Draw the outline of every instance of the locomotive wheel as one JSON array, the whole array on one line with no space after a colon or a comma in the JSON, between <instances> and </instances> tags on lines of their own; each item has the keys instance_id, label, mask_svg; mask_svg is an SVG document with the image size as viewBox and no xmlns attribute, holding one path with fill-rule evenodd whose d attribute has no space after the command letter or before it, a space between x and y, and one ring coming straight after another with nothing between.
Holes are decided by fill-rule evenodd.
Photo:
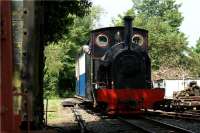
<instances>
[{"instance_id":1,"label":"locomotive wheel","mask_svg":"<svg viewBox=\"0 0 200 133\"><path fill-rule=\"evenodd\" d=\"M96 110L98 111L96 112L102 112L100 113L106 114L108 109L107 104L108 103L100 102L102 103L98 103L95 109Z\"/></svg>"}]
</instances>

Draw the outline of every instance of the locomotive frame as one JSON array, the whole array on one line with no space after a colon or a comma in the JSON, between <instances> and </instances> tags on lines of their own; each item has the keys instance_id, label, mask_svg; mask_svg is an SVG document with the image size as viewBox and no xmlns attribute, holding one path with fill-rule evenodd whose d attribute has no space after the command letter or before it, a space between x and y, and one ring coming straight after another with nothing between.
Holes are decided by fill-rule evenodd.
<instances>
[{"instance_id":1,"label":"locomotive frame","mask_svg":"<svg viewBox=\"0 0 200 133\"><path fill-rule=\"evenodd\" d=\"M88 46L84 46L82 50L78 56L76 62L76 95L88 100L93 103L94 107L99 107L107 113L110 114L128 114L138 112L142 109L152 108L156 103L163 100L165 91L164 92L164 88L152 88L151 75L151 66L150 59L148 55L148 31L143 29L132 27L132 21L131 17L125 17L125 27L113 27L103 28L91 31L90 41Z\"/></svg>"}]
</instances>

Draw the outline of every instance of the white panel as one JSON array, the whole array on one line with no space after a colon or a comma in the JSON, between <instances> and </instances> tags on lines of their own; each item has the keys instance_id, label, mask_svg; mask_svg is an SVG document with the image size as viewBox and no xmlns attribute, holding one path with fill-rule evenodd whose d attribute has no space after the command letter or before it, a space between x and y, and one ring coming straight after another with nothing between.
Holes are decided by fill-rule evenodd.
<instances>
[{"instance_id":1,"label":"white panel","mask_svg":"<svg viewBox=\"0 0 200 133\"><path fill-rule=\"evenodd\" d=\"M187 87L191 81L196 81L198 86L200 86L200 80L196 80L189 79L185 80L186 86Z\"/></svg>"},{"instance_id":2,"label":"white panel","mask_svg":"<svg viewBox=\"0 0 200 133\"><path fill-rule=\"evenodd\" d=\"M165 98L171 98L169 99L173 98L173 94L175 91L179 91L184 90L184 88L188 86L191 81L197 81L197 83L200 87L200 80L195 80L188 79L184 80L165 80L163 81L165 85L164 84L165 92Z\"/></svg>"},{"instance_id":3,"label":"white panel","mask_svg":"<svg viewBox=\"0 0 200 133\"><path fill-rule=\"evenodd\" d=\"M82 55L81 56L79 59L79 64L80 74L78 75L81 75L85 73L85 53Z\"/></svg>"},{"instance_id":4,"label":"white panel","mask_svg":"<svg viewBox=\"0 0 200 133\"><path fill-rule=\"evenodd\" d=\"M77 59L75 65L75 72L77 80L79 79L79 62L78 64L79 60L80 59Z\"/></svg>"},{"instance_id":5,"label":"white panel","mask_svg":"<svg viewBox=\"0 0 200 133\"><path fill-rule=\"evenodd\" d=\"M197 80L197 85L200 86L200 80Z\"/></svg>"},{"instance_id":6,"label":"white panel","mask_svg":"<svg viewBox=\"0 0 200 133\"><path fill-rule=\"evenodd\" d=\"M172 99L173 97L173 93L176 91L180 91L184 89L184 84L183 80L164 80L165 84L165 98L169 98Z\"/></svg>"}]
</instances>

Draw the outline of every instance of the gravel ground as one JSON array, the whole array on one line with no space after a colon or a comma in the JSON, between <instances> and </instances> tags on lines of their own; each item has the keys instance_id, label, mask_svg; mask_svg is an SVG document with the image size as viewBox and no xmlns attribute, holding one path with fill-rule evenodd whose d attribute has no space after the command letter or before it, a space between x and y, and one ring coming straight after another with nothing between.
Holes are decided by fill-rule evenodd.
<instances>
[{"instance_id":1,"label":"gravel ground","mask_svg":"<svg viewBox=\"0 0 200 133\"><path fill-rule=\"evenodd\" d=\"M77 110L85 121L87 128L91 133L130 133L132 132L135 133L139 132L137 131L131 127L123 123L116 119L109 119L107 118L103 119L100 117L84 109L80 108L77 109ZM59 127L63 127L66 129L66 133L71 132L75 133L78 132L78 128L77 123L75 120L74 114L72 111L72 107L62 107L62 104L60 103L56 110L56 117L47 122L49 126L52 126ZM197 121L184 120L180 120L169 118L161 117L163 118L154 116L152 118L171 124L185 128L192 131L196 133L200 133L200 123L195 122ZM70 101L68 98L67 101Z\"/></svg>"},{"instance_id":2,"label":"gravel ground","mask_svg":"<svg viewBox=\"0 0 200 133\"><path fill-rule=\"evenodd\" d=\"M135 129L132 127L131 127L123 122L122 122L117 119L110 119L107 117L103 118L93 113L90 112L92 111L87 111L84 109L79 109L79 111L82 116L82 117L86 122L87 129L93 133L141 133L141 130L140 132Z\"/></svg>"},{"instance_id":3,"label":"gravel ground","mask_svg":"<svg viewBox=\"0 0 200 133\"><path fill-rule=\"evenodd\" d=\"M198 122L190 120L176 119L163 117L159 117L153 116L155 117L149 117L166 123L167 123L177 126L190 130L196 133L200 133L200 122Z\"/></svg>"},{"instance_id":4,"label":"gravel ground","mask_svg":"<svg viewBox=\"0 0 200 133\"><path fill-rule=\"evenodd\" d=\"M48 118L48 126L53 127L62 127L65 131L66 133L70 132L69 133L73 132L74 133L79 132L77 131L78 129L77 122L75 120L74 115L71 109L71 107L64 107L62 106L62 102L66 100L60 100L58 101L59 103L56 102L57 105L55 105L56 104L50 102L49 104L50 108L49 110L56 111L54 112L49 112L49 117L51 118ZM54 105L50 105L53 104L54 104Z\"/></svg>"},{"instance_id":5,"label":"gravel ground","mask_svg":"<svg viewBox=\"0 0 200 133\"><path fill-rule=\"evenodd\" d=\"M103 119L97 115L94 114L89 111L84 110L86 109L79 108L77 109L76 109L82 117L83 120L85 120L86 126L90 133L129 133L133 132L134 133L138 133L131 128L133 127L128 126L116 119ZM55 114L56 112L56 117L47 122L49 126L59 127L63 127L66 131L66 133L71 132L75 133L78 132L78 126L76 121L75 120L74 114L72 111L72 107L62 107L62 104L60 104L57 108ZM74 103L74 99L66 99L61 101L66 101L68 102L73 101Z\"/></svg>"}]
</instances>

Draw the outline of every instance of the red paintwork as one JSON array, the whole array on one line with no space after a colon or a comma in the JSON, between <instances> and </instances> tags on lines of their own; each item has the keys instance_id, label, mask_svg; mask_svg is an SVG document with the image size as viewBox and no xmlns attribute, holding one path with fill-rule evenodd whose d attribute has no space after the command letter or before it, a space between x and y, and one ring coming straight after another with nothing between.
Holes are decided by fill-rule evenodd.
<instances>
[{"instance_id":1,"label":"red paintwork","mask_svg":"<svg viewBox=\"0 0 200 133\"><path fill-rule=\"evenodd\" d=\"M13 66L12 49L13 51L12 45L11 18L11 2L8 0L1 0L0 2L1 16L1 33L0 54L0 73L1 77L0 88L0 132L3 133L17 133L19 132L19 128L17 124L15 123L20 121L18 117L19 116L15 116L13 110L13 85L12 87Z\"/></svg>"},{"instance_id":2,"label":"red paintwork","mask_svg":"<svg viewBox=\"0 0 200 133\"><path fill-rule=\"evenodd\" d=\"M103 102L108 104L108 113L112 114L115 113L124 113L122 114L131 113L140 112L140 109L145 109L152 108L152 105L156 102L161 101L164 99L164 95L165 93L164 89L158 88L154 88L152 89L100 89L96 91L97 98L97 102ZM137 102L137 106L135 107L134 107L129 104L124 104L131 100Z\"/></svg>"}]
</instances>

